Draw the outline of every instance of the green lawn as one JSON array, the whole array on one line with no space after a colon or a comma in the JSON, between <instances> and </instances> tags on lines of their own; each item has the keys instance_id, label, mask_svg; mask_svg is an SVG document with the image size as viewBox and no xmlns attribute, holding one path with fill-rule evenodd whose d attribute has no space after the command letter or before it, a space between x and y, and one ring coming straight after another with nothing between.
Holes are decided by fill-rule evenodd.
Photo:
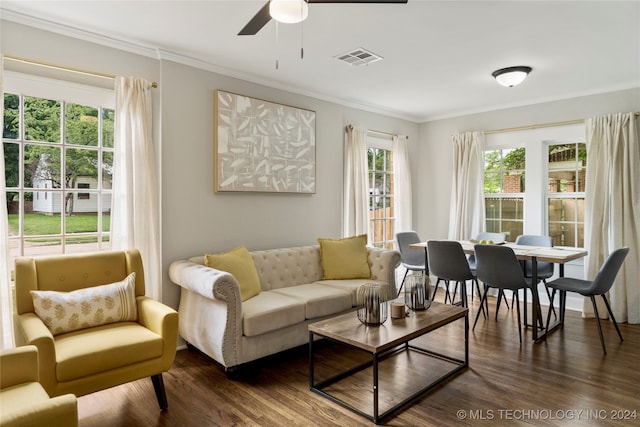
<instances>
[{"instance_id":1,"label":"green lawn","mask_svg":"<svg viewBox=\"0 0 640 427\"><path fill-rule=\"evenodd\" d=\"M47 215L36 213L24 214L24 236L35 235L60 234L60 228L61 220L60 215ZM95 215L74 215L65 217L66 223L66 234L88 232L97 232L97 223L98 217ZM10 235L18 235L18 214L9 214L8 216ZM110 225L110 215L103 215L103 224L102 231L109 231Z\"/></svg>"}]
</instances>

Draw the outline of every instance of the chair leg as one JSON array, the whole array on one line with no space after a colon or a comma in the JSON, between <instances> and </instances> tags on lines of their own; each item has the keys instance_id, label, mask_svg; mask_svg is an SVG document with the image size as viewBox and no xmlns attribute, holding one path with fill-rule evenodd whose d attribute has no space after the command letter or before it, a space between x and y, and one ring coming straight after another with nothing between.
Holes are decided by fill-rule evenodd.
<instances>
[{"instance_id":1,"label":"chair leg","mask_svg":"<svg viewBox=\"0 0 640 427\"><path fill-rule=\"evenodd\" d=\"M594 309L594 313L596 318L598 330L604 354L606 354L606 348L604 340L603 333L600 320L596 302L595 298L592 294L590 297Z\"/></svg>"},{"instance_id":2,"label":"chair leg","mask_svg":"<svg viewBox=\"0 0 640 427\"><path fill-rule=\"evenodd\" d=\"M546 280L543 279L544 286L548 297L549 299L551 298L549 289L547 286ZM556 318L557 320L557 314L553 305L554 304L550 304L549 309L550 310L553 312L555 320Z\"/></svg>"},{"instance_id":3,"label":"chair leg","mask_svg":"<svg viewBox=\"0 0 640 427\"><path fill-rule=\"evenodd\" d=\"M485 289L483 294L481 298L481 303L480 301L481 307L485 302L487 298L488 288L485 284ZM479 318L480 312L480 310L479 310L476 315L476 317L473 325L472 330L475 330L475 327Z\"/></svg>"},{"instance_id":4,"label":"chair leg","mask_svg":"<svg viewBox=\"0 0 640 427\"><path fill-rule=\"evenodd\" d=\"M548 328L550 323L550 320L552 309L554 305L554 301L555 297L556 289L554 288L549 297L550 305L550 307L547 314L547 319L545 329L545 340L546 338L546 333L548 332ZM555 314L555 309L554 312Z\"/></svg>"},{"instance_id":5,"label":"chair leg","mask_svg":"<svg viewBox=\"0 0 640 427\"><path fill-rule=\"evenodd\" d=\"M522 342L522 331L521 318L520 309L519 298L518 293L515 293L515 300L517 312L517 318L518 326L519 338L521 344Z\"/></svg>"},{"instance_id":6,"label":"chair leg","mask_svg":"<svg viewBox=\"0 0 640 427\"><path fill-rule=\"evenodd\" d=\"M475 284L478 294L478 295L481 300L482 296L482 292L481 292L478 279L474 277L472 280ZM479 309L483 312L483 316L486 320L488 314L486 310L485 309L484 305L481 304ZM472 284L472 291L473 289L473 282ZM472 301L473 299L473 294L472 296Z\"/></svg>"},{"instance_id":7,"label":"chair leg","mask_svg":"<svg viewBox=\"0 0 640 427\"><path fill-rule=\"evenodd\" d=\"M439 284L442 279L438 278L436 282L434 291L431 297L431 301L434 301L435 297L436 294L439 288ZM445 301L446 303L446 300Z\"/></svg>"},{"instance_id":8,"label":"chair leg","mask_svg":"<svg viewBox=\"0 0 640 427\"><path fill-rule=\"evenodd\" d=\"M610 305L607 299L603 293L602 295L601 295L604 301L610 317L613 322L613 323L621 341L625 341L624 340L620 331L617 323L610 307Z\"/></svg>"},{"instance_id":9,"label":"chair leg","mask_svg":"<svg viewBox=\"0 0 640 427\"><path fill-rule=\"evenodd\" d=\"M151 378L159 405L161 410L165 411L168 407L167 399L163 380L162 373L154 375Z\"/></svg>"},{"instance_id":10,"label":"chair leg","mask_svg":"<svg viewBox=\"0 0 640 427\"><path fill-rule=\"evenodd\" d=\"M409 271L410 270L406 269L405 274L401 283L401 285L399 289L396 297L400 297L399 296L401 292L405 281Z\"/></svg>"}]
</instances>

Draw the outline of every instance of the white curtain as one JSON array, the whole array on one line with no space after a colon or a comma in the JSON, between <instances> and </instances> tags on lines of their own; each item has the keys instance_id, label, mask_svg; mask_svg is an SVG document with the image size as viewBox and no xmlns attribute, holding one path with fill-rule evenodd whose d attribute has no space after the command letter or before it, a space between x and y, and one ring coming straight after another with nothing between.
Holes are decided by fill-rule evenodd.
<instances>
[{"instance_id":1,"label":"white curtain","mask_svg":"<svg viewBox=\"0 0 640 427\"><path fill-rule=\"evenodd\" d=\"M395 232L412 230L412 190L407 137L403 135L393 136L393 163L394 181L395 211Z\"/></svg>"},{"instance_id":2,"label":"white curtain","mask_svg":"<svg viewBox=\"0 0 640 427\"><path fill-rule=\"evenodd\" d=\"M595 277L606 257L614 250L621 247L629 247L630 251L623 264L610 293L612 309L617 321L640 324L640 282L637 277L640 270L640 168L640 147L638 141L638 130L634 112L590 118L586 120L586 142L588 163L586 180L585 221L589 228L585 232L586 247L589 253L585 267L586 277L591 280ZM589 301L584 301L583 316L594 315ZM598 312L606 314L606 309L598 307Z\"/></svg>"},{"instance_id":3,"label":"white curtain","mask_svg":"<svg viewBox=\"0 0 640 427\"><path fill-rule=\"evenodd\" d=\"M117 77L115 81L116 101L116 109L112 209L111 220L112 250L138 249L142 257L145 275L146 295L161 301L162 291L159 225L160 221L159 198L159 190L152 134L152 115L151 84L143 79L128 77Z\"/></svg>"},{"instance_id":4,"label":"white curtain","mask_svg":"<svg viewBox=\"0 0 640 427\"><path fill-rule=\"evenodd\" d=\"M14 347L13 324L13 308L10 275L11 268L9 264L9 245L8 216L6 200L5 179L4 147L0 143L0 249L0 349L10 348ZM0 128L4 130L4 112L3 57L2 52L0 52L0 95L2 99L0 106Z\"/></svg>"},{"instance_id":5,"label":"white curtain","mask_svg":"<svg viewBox=\"0 0 640 427\"><path fill-rule=\"evenodd\" d=\"M452 186L450 204L450 218L448 238L458 240L472 238L484 229L485 216L483 183L484 163L483 153L484 147L484 133L479 131L458 133L452 135L453 151Z\"/></svg>"},{"instance_id":6,"label":"white curtain","mask_svg":"<svg viewBox=\"0 0 640 427\"><path fill-rule=\"evenodd\" d=\"M366 146L367 133L366 129L349 126L347 127L346 146L346 157L344 185L344 216L343 220L345 236L351 236L363 234L368 234L368 196L367 173L368 168L367 163L367 144Z\"/></svg>"}]
</instances>

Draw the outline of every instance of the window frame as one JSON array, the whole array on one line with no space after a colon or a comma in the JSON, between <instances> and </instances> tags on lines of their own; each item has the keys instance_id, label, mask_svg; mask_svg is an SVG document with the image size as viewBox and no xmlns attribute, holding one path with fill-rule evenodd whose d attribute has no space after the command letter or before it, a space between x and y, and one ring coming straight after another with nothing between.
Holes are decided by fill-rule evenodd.
<instances>
[{"instance_id":1,"label":"window frame","mask_svg":"<svg viewBox=\"0 0 640 427\"><path fill-rule=\"evenodd\" d=\"M5 150L5 143L18 145L19 170L17 187L5 185L6 193L18 193L18 236L9 236L11 259L17 256L32 255L33 250L26 250L26 241L30 239L38 241L49 239L57 243L54 250L46 251L47 254L61 254L68 253L68 238L96 238L95 244L86 251L102 251L111 249L110 230L104 231L103 218L105 213L110 211L111 188L104 188L102 167L98 167L96 187L88 189L68 188L64 185L59 188L54 188L45 181L46 187L38 188L33 184L27 188L25 181L25 146L32 145L58 148L60 153L61 167L60 173L64 173L67 149L96 151L98 164L103 165L103 153L110 153L113 160L113 147L105 147L102 142L103 134L102 121L103 111L108 110L115 112L115 90L11 71L4 71L3 94L11 94L19 96L19 134L17 139L2 137L2 149ZM68 233L65 224L64 206L56 213L60 215L60 233L34 234L25 233L25 196L30 192L34 198L52 201L50 196L56 194L63 200L66 194L71 194L76 201L80 194L87 193L91 198L96 197L96 231ZM57 101L60 105L60 133L58 142L45 142L26 139L24 117L24 97L31 97ZM96 146L70 143L66 141L65 104L76 104L97 108L98 120L98 140ZM38 243L35 250L39 254L36 249L42 247ZM79 252L75 246L73 253Z\"/></svg>"},{"instance_id":2,"label":"window frame","mask_svg":"<svg viewBox=\"0 0 640 427\"><path fill-rule=\"evenodd\" d=\"M393 163L393 141L389 138L383 138L371 134L367 134L366 144L367 148L367 160L369 149L390 151L388 168L384 171L370 170L367 163L367 182L371 184L371 174L382 173L389 178L388 186L389 190L388 194L381 195L385 200L389 199L389 208L392 213L390 216L384 215L381 217L371 218L372 206L371 199L375 196L371 194L371 188L369 188L369 193L367 202L368 208L368 236L369 244L375 247L380 247L394 250L395 242L395 197ZM382 222L382 235L387 237L381 240L376 239L375 226L375 222ZM389 226L392 227L392 231L387 230Z\"/></svg>"},{"instance_id":3,"label":"window frame","mask_svg":"<svg viewBox=\"0 0 640 427\"><path fill-rule=\"evenodd\" d=\"M585 127L584 123L571 124L489 134L485 135L485 144L484 151L509 148L516 148L524 145L526 154L525 173L526 182L524 195L523 234L540 234L545 235L549 234L548 193L548 145L563 144L571 144L585 142ZM581 264L583 260L578 260L577 264Z\"/></svg>"}]
</instances>

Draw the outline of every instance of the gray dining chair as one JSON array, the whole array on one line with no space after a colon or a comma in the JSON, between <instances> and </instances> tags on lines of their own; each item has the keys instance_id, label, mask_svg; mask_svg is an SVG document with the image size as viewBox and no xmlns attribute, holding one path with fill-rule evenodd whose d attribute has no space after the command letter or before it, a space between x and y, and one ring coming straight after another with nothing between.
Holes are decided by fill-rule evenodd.
<instances>
[{"instance_id":1,"label":"gray dining chair","mask_svg":"<svg viewBox=\"0 0 640 427\"><path fill-rule=\"evenodd\" d=\"M502 246L486 244L476 244L474 247L477 265L476 263L477 278L485 284L485 288L481 301L481 305L485 304L489 288L495 288L499 290L509 289L515 292L519 338L522 344L522 330L519 300L517 293L518 289L526 289L531 287L531 279L525 277L519 261L512 249L506 246ZM480 314L478 310L472 329L474 331Z\"/></svg>"},{"instance_id":2,"label":"gray dining chair","mask_svg":"<svg viewBox=\"0 0 640 427\"><path fill-rule=\"evenodd\" d=\"M553 247L553 241L551 236L539 235L518 235L514 244L526 246ZM551 299L550 291L546 285L548 279L552 277L554 273L554 267L553 263L545 262L537 262L536 276L538 280L543 282L545 286L545 290L550 301ZM525 277L532 278L532 261L521 261L524 271ZM527 324L527 292L524 290L524 317L526 326L532 326ZM550 304L549 308L554 315L555 318L558 318L554 307ZM512 306L514 299L515 296L512 296ZM541 318L538 320L542 323Z\"/></svg>"},{"instance_id":3,"label":"gray dining chair","mask_svg":"<svg viewBox=\"0 0 640 427\"><path fill-rule=\"evenodd\" d=\"M462 246L458 241L434 240L429 240L427 244L428 262L431 274L439 278L432 296L432 301L438 289L438 283L441 279L445 284L445 290L448 290L450 281L455 281L454 295L450 300L453 305L455 299L456 291L459 287L460 293L461 303L463 307L468 307L466 287L466 282L472 280L472 288L475 283L479 295L481 294L479 284L476 277L472 273ZM480 310L484 312L484 306L480 305Z\"/></svg>"},{"instance_id":4,"label":"gray dining chair","mask_svg":"<svg viewBox=\"0 0 640 427\"><path fill-rule=\"evenodd\" d=\"M607 257L593 281L564 277L550 281L547 285L552 291L550 304L553 305L555 297L556 291L560 291L560 325L564 325L566 302L566 292L574 292L590 298L592 303L596 320L601 343L605 355L607 353L595 297L600 295L603 299L609 315L614 325L620 340L623 341L623 338L608 301L606 294L612 286L620 268L629 251L628 246L614 251ZM550 311L547 316L547 328L548 328L550 317Z\"/></svg>"},{"instance_id":5,"label":"gray dining chair","mask_svg":"<svg viewBox=\"0 0 640 427\"><path fill-rule=\"evenodd\" d=\"M426 265L426 260L427 258L424 252L409 247L411 244L420 243L421 241L417 232L414 231L396 232L396 239L401 257L401 264L406 270L398 292L398 296L402 290L405 280L409 271L418 271L428 273L428 269Z\"/></svg>"},{"instance_id":6,"label":"gray dining chair","mask_svg":"<svg viewBox=\"0 0 640 427\"><path fill-rule=\"evenodd\" d=\"M481 232L476 235L475 239L479 242L482 240L491 240L495 243L506 242L506 233L486 232ZM473 254L468 256L468 261L472 274L476 275L476 259ZM504 294L501 289L498 293L498 306L503 299L507 308L508 310L510 306L504 297ZM472 290L472 299L473 297L473 288ZM480 292L479 293L478 297L481 297ZM497 309L496 311L496 317L497 315Z\"/></svg>"}]
</instances>

